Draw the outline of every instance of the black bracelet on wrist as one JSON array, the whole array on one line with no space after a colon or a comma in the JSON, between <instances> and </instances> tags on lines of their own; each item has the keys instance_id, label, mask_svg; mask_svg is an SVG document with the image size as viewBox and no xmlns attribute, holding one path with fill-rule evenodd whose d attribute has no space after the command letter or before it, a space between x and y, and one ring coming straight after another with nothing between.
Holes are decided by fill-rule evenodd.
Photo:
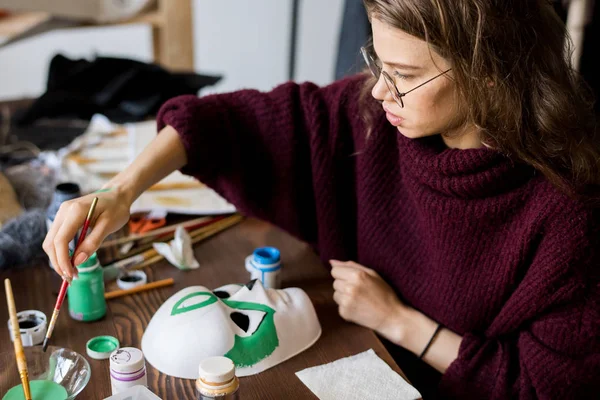
<instances>
[{"instance_id":1,"label":"black bracelet on wrist","mask_svg":"<svg viewBox=\"0 0 600 400\"><path fill-rule=\"evenodd\" d=\"M443 327L441 324L438 324L438 325L435 330L425 347L419 356L419 359L422 359L430 347L436 337Z\"/></svg>"}]
</instances>

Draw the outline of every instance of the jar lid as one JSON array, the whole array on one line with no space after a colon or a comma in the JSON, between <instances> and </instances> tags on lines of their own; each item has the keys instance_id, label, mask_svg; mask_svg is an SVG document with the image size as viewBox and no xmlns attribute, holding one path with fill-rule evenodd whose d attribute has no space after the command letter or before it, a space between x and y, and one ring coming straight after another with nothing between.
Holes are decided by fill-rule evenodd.
<instances>
[{"instance_id":1,"label":"jar lid","mask_svg":"<svg viewBox=\"0 0 600 400\"><path fill-rule=\"evenodd\" d=\"M92 338L88 341L86 345L86 349L87 353L91 358L100 360L109 358L112 352L119 348L120 343L119 343L118 339L112 336L100 336Z\"/></svg>"},{"instance_id":2,"label":"jar lid","mask_svg":"<svg viewBox=\"0 0 600 400\"><path fill-rule=\"evenodd\" d=\"M147 275L143 271L135 270L134 271L130 271L120 274L117 279L117 286L121 289L125 290L130 289L137 286L143 285L147 283Z\"/></svg>"},{"instance_id":3,"label":"jar lid","mask_svg":"<svg viewBox=\"0 0 600 400\"><path fill-rule=\"evenodd\" d=\"M97 254L94 252L85 262L76 266L79 272L88 272L93 270L99 267L100 265L97 258Z\"/></svg>"},{"instance_id":4,"label":"jar lid","mask_svg":"<svg viewBox=\"0 0 600 400\"><path fill-rule=\"evenodd\" d=\"M141 369L145 366L145 362L143 352L139 349L131 347L125 347L114 351L110 356L110 369L119 373L130 373L135 372Z\"/></svg>"},{"instance_id":5,"label":"jar lid","mask_svg":"<svg viewBox=\"0 0 600 400\"><path fill-rule=\"evenodd\" d=\"M280 252L277 248L273 247L261 247L254 250L253 255L254 261L259 264L266 265L276 264L276 263L280 262Z\"/></svg>"},{"instance_id":6,"label":"jar lid","mask_svg":"<svg viewBox=\"0 0 600 400\"><path fill-rule=\"evenodd\" d=\"M199 378L208 383L220 384L229 382L235 377L235 366L232 360L226 357L217 356L207 358L201 361L199 365Z\"/></svg>"}]
</instances>

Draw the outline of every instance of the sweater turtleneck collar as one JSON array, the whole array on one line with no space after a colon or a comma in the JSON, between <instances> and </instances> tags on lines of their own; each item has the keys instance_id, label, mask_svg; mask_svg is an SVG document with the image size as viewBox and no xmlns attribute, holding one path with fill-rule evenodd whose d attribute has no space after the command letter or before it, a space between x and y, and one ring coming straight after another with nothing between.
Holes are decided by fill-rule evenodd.
<instances>
[{"instance_id":1,"label":"sweater turtleneck collar","mask_svg":"<svg viewBox=\"0 0 600 400\"><path fill-rule=\"evenodd\" d=\"M410 139L397 132L399 148L402 154L401 160L405 160L404 165L405 173L433 190L448 196L462 198L480 198L498 195L509 191L521 185L532 177L535 170L530 166L512 161L508 157L493 149L485 147L464 150L447 148L439 135L431 137L416 139Z\"/></svg>"}]
</instances>

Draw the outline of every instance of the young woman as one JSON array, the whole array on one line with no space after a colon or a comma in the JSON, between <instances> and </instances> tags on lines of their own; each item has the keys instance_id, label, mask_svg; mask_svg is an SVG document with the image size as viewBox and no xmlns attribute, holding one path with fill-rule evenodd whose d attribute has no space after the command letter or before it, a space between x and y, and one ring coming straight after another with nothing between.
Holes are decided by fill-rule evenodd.
<instances>
[{"instance_id":1,"label":"young woman","mask_svg":"<svg viewBox=\"0 0 600 400\"><path fill-rule=\"evenodd\" d=\"M467 398L580 398L598 392L600 379L600 310L598 224L593 204L598 186L600 154L593 115L564 52L565 29L546 0L364 0L374 30L372 43L362 50L374 80L362 74L321 88L311 84L286 83L267 93L249 90L200 98L189 96L173 99L164 105L158 117L160 134L141 156L107 186L111 190L100 195L97 224L75 258L81 263L107 235L127 222L130 204L145 189L178 167L214 188L246 214L268 220L313 245L325 262L329 261L341 317L372 329L443 373L438 391L445 396ZM63 206L43 246L62 275L72 276L67 245L83 222L92 198L88 195Z\"/></svg>"}]
</instances>

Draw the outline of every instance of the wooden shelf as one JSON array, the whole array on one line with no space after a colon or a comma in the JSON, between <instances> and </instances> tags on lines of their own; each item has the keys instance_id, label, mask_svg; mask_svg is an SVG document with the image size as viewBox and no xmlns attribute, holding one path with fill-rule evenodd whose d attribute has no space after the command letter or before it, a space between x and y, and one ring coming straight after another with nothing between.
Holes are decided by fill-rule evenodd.
<instances>
[{"instance_id":1,"label":"wooden shelf","mask_svg":"<svg viewBox=\"0 0 600 400\"><path fill-rule=\"evenodd\" d=\"M172 71L192 72L194 68L194 50L192 16L192 0L158 0L155 8L128 20L107 24L100 24L91 22L79 24L82 26L104 26L128 24L148 24L152 27L154 54L155 62ZM43 12L24 12L13 14L7 17L0 18L0 44L21 36L25 33L49 21L51 17L49 13Z\"/></svg>"},{"instance_id":2,"label":"wooden shelf","mask_svg":"<svg viewBox=\"0 0 600 400\"><path fill-rule=\"evenodd\" d=\"M153 29L153 44L155 61L159 64L170 70L191 72L194 68L194 50L192 16L192 0L157 0L157 8L146 12L131 19L114 23L118 25L125 24L135 24L142 23L151 25Z\"/></svg>"},{"instance_id":3,"label":"wooden shelf","mask_svg":"<svg viewBox=\"0 0 600 400\"><path fill-rule=\"evenodd\" d=\"M47 13L43 12L21 12L0 17L0 45L15 39L40 26L50 20L51 16Z\"/></svg>"},{"instance_id":4,"label":"wooden shelf","mask_svg":"<svg viewBox=\"0 0 600 400\"><path fill-rule=\"evenodd\" d=\"M118 24L128 24L147 23L151 25L159 28L164 25L164 19L161 13L157 10L152 10L128 20L120 22Z\"/></svg>"}]
</instances>

